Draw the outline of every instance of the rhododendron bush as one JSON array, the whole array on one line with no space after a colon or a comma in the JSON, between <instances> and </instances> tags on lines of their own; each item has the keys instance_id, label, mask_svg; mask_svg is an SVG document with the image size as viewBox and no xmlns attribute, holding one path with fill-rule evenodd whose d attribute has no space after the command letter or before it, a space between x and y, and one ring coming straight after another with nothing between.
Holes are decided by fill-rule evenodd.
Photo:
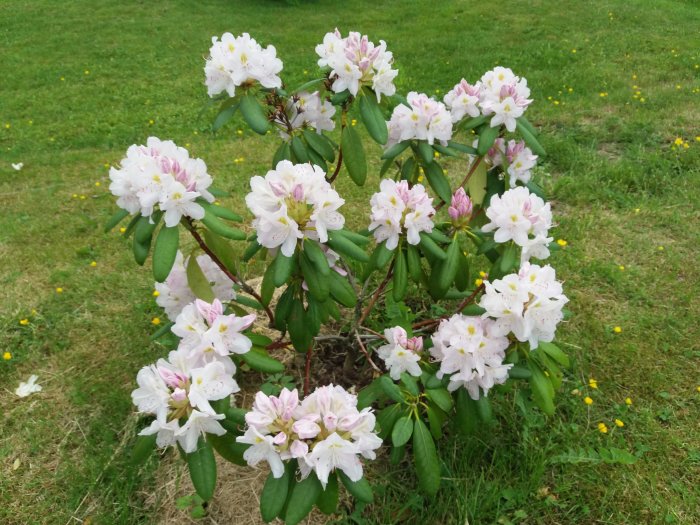
<instances>
[{"instance_id":1,"label":"rhododendron bush","mask_svg":"<svg viewBox=\"0 0 700 525\"><path fill-rule=\"evenodd\" d=\"M540 410L550 416L568 358L553 342L567 299L552 267L544 262L556 247L550 234L553 213L530 175L538 157L544 153L525 114L531 102L527 80L500 66L476 80L460 80L441 101L417 92L399 95L394 84L398 72L385 42L374 43L357 32L344 36L337 31L327 34L315 49L323 76L293 90L280 78L284 66L273 46L262 47L250 35L214 37L204 68L207 93L221 106L212 128L217 131L238 114L254 132L279 136L279 148L258 153L271 161L268 173L251 173L245 210L228 210L205 163L172 142L152 137L143 145L131 145L119 167L110 169L111 188L120 209L108 224L109 229L131 216L123 235L132 238L135 260L142 266L151 253L158 300L171 322L154 334L170 351L168 356L140 370L131 399L147 420L135 449L136 459L156 447L177 447L186 460L197 495L209 501L216 486L216 455L240 465L269 465L270 473L259 500L263 519L299 523L315 505L324 513L336 512L340 484L361 503L373 501L366 465L386 450L393 464L410 457L422 492L434 496L441 484L441 462L436 444L447 433L469 435L492 418L491 398L511 395L523 410ZM366 201L354 203L365 216L350 216L345 200L333 185L338 177L347 177L366 190ZM317 372L328 342L345 357L330 379ZM245 384L263 383L251 408L240 406L240 374L249 374ZM299 388L276 387L264 378L285 372L299 379ZM262 261L261 278L253 285L241 262ZM382 156L380 173L368 173L368 153ZM440 164L450 157L450 177Z\"/></svg>"}]
</instances>

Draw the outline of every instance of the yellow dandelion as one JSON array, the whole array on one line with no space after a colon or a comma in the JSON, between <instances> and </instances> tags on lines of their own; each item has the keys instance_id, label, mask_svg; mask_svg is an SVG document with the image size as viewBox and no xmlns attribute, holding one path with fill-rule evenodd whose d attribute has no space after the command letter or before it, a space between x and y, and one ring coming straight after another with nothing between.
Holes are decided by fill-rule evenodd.
<instances>
[{"instance_id":1,"label":"yellow dandelion","mask_svg":"<svg viewBox=\"0 0 700 525\"><path fill-rule=\"evenodd\" d=\"M151 322L154 325L158 325L162 322L161 321L158 317L154 317Z\"/></svg>"},{"instance_id":2,"label":"yellow dandelion","mask_svg":"<svg viewBox=\"0 0 700 525\"><path fill-rule=\"evenodd\" d=\"M64 291L62 287L58 287L55 289L56 293L60 293L59 294L63 292Z\"/></svg>"},{"instance_id":3,"label":"yellow dandelion","mask_svg":"<svg viewBox=\"0 0 700 525\"><path fill-rule=\"evenodd\" d=\"M637 75L635 74L633 74L632 77L633 80L636 80L637 79Z\"/></svg>"},{"instance_id":4,"label":"yellow dandelion","mask_svg":"<svg viewBox=\"0 0 700 525\"><path fill-rule=\"evenodd\" d=\"M476 286L478 287L482 286L483 282L483 279L479 278L478 278L474 281Z\"/></svg>"},{"instance_id":5,"label":"yellow dandelion","mask_svg":"<svg viewBox=\"0 0 700 525\"><path fill-rule=\"evenodd\" d=\"M664 249L664 247L662 246L658 246L658 251L663 251Z\"/></svg>"},{"instance_id":6,"label":"yellow dandelion","mask_svg":"<svg viewBox=\"0 0 700 525\"><path fill-rule=\"evenodd\" d=\"M155 123L156 122L152 119L148 119L150 120L148 121L149 125L154 125Z\"/></svg>"},{"instance_id":7,"label":"yellow dandelion","mask_svg":"<svg viewBox=\"0 0 700 525\"><path fill-rule=\"evenodd\" d=\"M189 148L191 145L190 143L185 143L185 148Z\"/></svg>"},{"instance_id":8,"label":"yellow dandelion","mask_svg":"<svg viewBox=\"0 0 700 525\"><path fill-rule=\"evenodd\" d=\"M86 198L86 195L80 195L80 200L86 200L87 196Z\"/></svg>"},{"instance_id":9,"label":"yellow dandelion","mask_svg":"<svg viewBox=\"0 0 700 525\"><path fill-rule=\"evenodd\" d=\"M354 126L356 126L357 122L357 120L356 119L352 119L351 121L351 125Z\"/></svg>"},{"instance_id":10,"label":"yellow dandelion","mask_svg":"<svg viewBox=\"0 0 700 525\"><path fill-rule=\"evenodd\" d=\"M74 198L78 198L78 195L74 193L73 195L72 193L72 197Z\"/></svg>"},{"instance_id":11,"label":"yellow dandelion","mask_svg":"<svg viewBox=\"0 0 700 525\"><path fill-rule=\"evenodd\" d=\"M236 132L239 136L243 135L243 131L242 129L238 129ZM196 135L196 132L195 133Z\"/></svg>"},{"instance_id":12,"label":"yellow dandelion","mask_svg":"<svg viewBox=\"0 0 700 525\"><path fill-rule=\"evenodd\" d=\"M557 100L556 100L552 103L555 105L559 105L561 103Z\"/></svg>"},{"instance_id":13,"label":"yellow dandelion","mask_svg":"<svg viewBox=\"0 0 700 525\"><path fill-rule=\"evenodd\" d=\"M95 267L97 266L97 262L93 260L94 261L91 261L90 265L91 267Z\"/></svg>"},{"instance_id":14,"label":"yellow dandelion","mask_svg":"<svg viewBox=\"0 0 700 525\"><path fill-rule=\"evenodd\" d=\"M424 177L423 175L419 175L419 177L417 179L418 182L421 183L424 181Z\"/></svg>"},{"instance_id":15,"label":"yellow dandelion","mask_svg":"<svg viewBox=\"0 0 700 525\"><path fill-rule=\"evenodd\" d=\"M96 187L100 187L101 186L101 182L97 181L96 180L95 185Z\"/></svg>"},{"instance_id":16,"label":"yellow dandelion","mask_svg":"<svg viewBox=\"0 0 700 525\"><path fill-rule=\"evenodd\" d=\"M700 142L700 136L696 136L695 139L695 141Z\"/></svg>"},{"instance_id":17,"label":"yellow dandelion","mask_svg":"<svg viewBox=\"0 0 700 525\"><path fill-rule=\"evenodd\" d=\"M567 246L568 242L566 240L562 239L559 239L556 241L559 246L563 247Z\"/></svg>"},{"instance_id":18,"label":"yellow dandelion","mask_svg":"<svg viewBox=\"0 0 700 525\"><path fill-rule=\"evenodd\" d=\"M619 419L615 419L615 425L620 428L624 427L624 423L623 421Z\"/></svg>"},{"instance_id":19,"label":"yellow dandelion","mask_svg":"<svg viewBox=\"0 0 700 525\"><path fill-rule=\"evenodd\" d=\"M640 213L641 209L639 208L635 208L635 213Z\"/></svg>"},{"instance_id":20,"label":"yellow dandelion","mask_svg":"<svg viewBox=\"0 0 700 525\"><path fill-rule=\"evenodd\" d=\"M593 399L591 397L587 396L584 399L584 403L587 405L592 405L593 403Z\"/></svg>"},{"instance_id":21,"label":"yellow dandelion","mask_svg":"<svg viewBox=\"0 0 700 525\"><path fill-rule=\"evenodd\" d=\"M598 424L598 429L600 433L606 434L608 431L608 427L602 422Z\"/></svg>"},{"instance_id":22,"label":"yellow dandelion","mask_svg":"<svg viewBox=\"0 0 700 525\"><path fill-rule=\"evenodd\" d=\"M12 355L9 351L5 351L3 354L3 359L7 361L11 360L12 359Z\"/></svg>"},{"instance_id":23,"label":"yellow dandelion","mask_svg":"<svg viewBox=\"0 0 700 525\"><path fill-rule=\"evenodd\" d=\"M682 145L684 141L683 138L679 137L678 137L674 140L674 144L678 146Z\"/></svg>"},{"instance_id":24,"label":"yellow dandelion","mask_svg":"<svg viewBox=\"0 0 700 525\"><path fill-rule=\"evenodd\" d=\"M152 293L153 298L154 297L158 297L160 296L160 292L156 290L155 289Z\"/></svg>"},{"instance_id":25,"label":"yellow dandelion","mask_svg":"<svg viewBox=\"0 0 700 525\"><path fill-rule=\"evenodd\" d=\"M440 153L438 151L434 151L434 157L436 158L440 158Z\"/></svg>"},{"instance_id":26,"label":"yellow dandelion","mask_svg":"<svg viewBox=\"0 0 700 525\"><path fill-rule=\"evenodd\" d=\"M11 124L10 123L6 123L5 126L6 129L10 129L11 128Z\"/></svg>"},{"instance_id":27,"label":"yellow dandelion","mask_svg":"<svg viewBox=\"0 0 700 525\"><path fill-rule=\"evenodd\" d=\"M572 53L574 54L578 52L577 51L576 49L572 49L571 52Z\"/></svg>"},{"instance_id":28,"label":"yellow dandelion","mask_svg":"<svg viewBox=\"0 0 700 525\"><path fill-rule=\"evenodd\" d=\"M567 91L570 93L571 93L575 90L571 87L569 87Z\"/></svg>"},{"instance_id":29,"label":"yellow dandelion","mask_svg":"<svg viewBox=\"0 0 700 525\"><path fill-rule=\"evenodd\" d=\"M65 77L60 77L60 81L65 81Z\"/></svg>"},{"instance_id":30,"label":"yellow dandelion","mask_svg":"<svg viewBox=\"0 0 700 525\"><path fill-rule=\"evenodd\" d=\"M696 389L699 393L700 391L700 386L697 386Z\"/></svg>"},{"instance_id":31,"label":"yellow dandelion","mask_svg":"<svg viewBox=\"0 0 700 525\"><path fill-rule=\"evenodd\" d=\"M590 378L588 383L590 388L595 389L599 388L598 387L598 384L596 379Z\"/></svg>"},{"instance_id":32,"label":"yellow dandelion","mask_svg":"<svg viewBox=\"0 0 700 525\"><path fill-rule=\"evenodd\" d=\"M631 406L632 404L633 403L631 398L629 397L628 396L625 400L625 404L628 406Z\"/></svg>"},{"instance_id":33,"label":"yellow dandelion","mask_svg":"<svg viewBox=\"0 0 700 525\"><path fill-rule=\"evenodd\" d=\"M613 332L617 334L620 334L622 332L622 328L620 326L616 326L613 328Z\"/></svg>"},{"instance_id":34,"label":"yellow dandelion","mask_svg":"<svg viewBox=\"0 0 700 525\"><path fill-rule=\"evenodd\" d=\"M89 70L85 70L84 73L85 75L89 75L90 73L90 71Z\"/></svg>"},{"instance_id":35,"label":"yellow dandelion","mask_svg":"<svg viewBox=\"0 0 700 525\"><path fill-rule=\"evenodd\" d=\"M119 232L123 234L124 233L126 232L126 227L120 227L119 230Z\"/></svg>"},{"instance_id":36,"label":"yellow dandelion","mask_svg":"<svg viewBox=\"0 0 700 525\"><path fill-rule=\"evenodd\" d=\"M625 266L623 265L619 265L618 268L621 271L625 271Z\"/></svg>"},{"instance_id":37,"label":"yellow dandelion","mask_svg":"<svg viewBox=\"0 0 700 525\"><path fill-rule=\"evenodd\" d=\"M19 324L23 326L27 326L29 323L29 319L25 318L19 321Z\"/></svg>"},{"instance_id":38,"label":"yellow dandelion","mask_svg":"<svg viewBox=\"0 0 700 525\"><path fill-rule=\"evenodd\" d=\"M104 163L104 168L108 169L110 168L110 164L108 163Z\"/></svg>"}]
</instances>

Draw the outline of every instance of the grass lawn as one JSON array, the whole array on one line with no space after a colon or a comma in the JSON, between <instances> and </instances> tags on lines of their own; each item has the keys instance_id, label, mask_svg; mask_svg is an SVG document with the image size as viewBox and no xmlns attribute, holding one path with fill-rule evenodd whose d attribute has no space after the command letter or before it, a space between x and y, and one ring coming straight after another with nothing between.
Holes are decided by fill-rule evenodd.
<instances>
[{"instance_id":1,"label":"grass lawn","mask_svg":"<svg viewBox=\"0 0 700 525\"><path fill-rule=\"evenodd\" d=\"M557 399L556 417L523 419L512 405L498 406L498 422L472 439L443 442L443 486L436 499L423 498L405 464L372 473L378 502L340 523L579 524L700 523L700 270L698 266L700 183L700 11L693 1L490 2L310 1L292 5L280 0L190 2L4 0L0 5L0 44L3 72L0 84L0 350L12 356L0 361L0 523L152 523L159 519L145 497L159 482L155 460L139 471L127 467L129 449L139 425L129 399L137 370L163 353L149 338L153 318L163 314L153 301L151 270L135 266L127 243L116 233L104 234L101 226L116 208L108 191L108 165L119 162L130 143L143 143L150 134L172 139L205 160L219 187L235 191L230 205L240 210L247 179L268 169L274 141L229 127L211 135L202 68L212 34L248 32L261 42L274 44L285 65L283 78L292 86L316 77L314 46L335 26L385 40L399 64L398 91L418 90L441 96L463 77L473 81L498 63L527 78L535 100L527 115L540 128L547 153L537 177L550 193L558 226L553 234L568 244L550 260L565 283L574 317L558 330L558 339L575 361ZM14 387L35 372L44 391L23 400L14 397ZM608 464L595 455L613 448L625 450L639 458L633 465ZM378 182L378 166L366 192ZM605 435L597 429L602 421L610 429Z\"/></svg>"}]
</instances>

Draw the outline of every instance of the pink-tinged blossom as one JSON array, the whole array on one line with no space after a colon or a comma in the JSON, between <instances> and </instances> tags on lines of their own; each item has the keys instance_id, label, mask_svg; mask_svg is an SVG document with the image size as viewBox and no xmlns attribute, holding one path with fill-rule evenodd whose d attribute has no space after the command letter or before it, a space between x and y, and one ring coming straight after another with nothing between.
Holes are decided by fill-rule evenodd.
<instances>
[{"instance_id":1,"label":"pink-tinged blossom","mask_svg":"<svg viewBox=\"0 0 700 525\"><path fill-rule=\"evenodd\" d=\"M513 365L503 363L509 342L507 338L495 333L493 320L456 314L450 318L441 322L438 329L432 337L433 345L430 352L434 359L440 363L440 369L437 374L438 378L449 376L448 390L453 391L464 386L471 398L477 400L483 392L484 397L494 385L504 383L508 376L508 371Z\"/></svg>"},{"instance_id":2,"label":"pink-tinged blossom","mask_svg":"<svg viewBox=\"0 0 700 525\"><path fill-rule=\"evenodd\" d=\"M491 221L482 227L482 231L489 232L494 231L494 240L499 243L504 243L511 240L523 248L531 246L530 238L546 237L549 229L552 225L552 216L549 203L545 203L540 197L532 193L525 187L519 186L504 192L502 196L496 195L492 196L486 215Z\"/></svg>"},{"instance_id":3,"label":"pink-tinged blossom","mask_svg":"<svg viewBox=\"0 0 700 525\"><path fill-rule=\"evenodd\" d=\"M117 199L117 205L132 214L138 213L148 217L158 208L163 212L166 226L171 227L177 225L183 216L200 220L204 215L204 208L195 201L200 198L213 203L214 197L207 189L213 182L202 159L190 158L186 149L177 146L171 141L162 141L155 137L149 137L146 145L133 145L128 148L127 155L121 162L119 168L111 167L110 172L110 190Z\"/></svg>"},{"instance_id":4,"label":"pink-tinged blossom","mask_svg":"<svg viewBox=\"0 0 700 525\"><path fill-rule=\"evenodd\" d=\"M448 208L448 213L454 225L458 225L462 226L467 224L470 220L473 209L473 205L470 199L467 195L464 189L461 187L453 194L450 206Z\"/></svg>"},{"instance_id":5,"label":"pink-tinged blossom","mask_svg":"<svg viewBox=\"0 0 700 525\"><path fill-rule=\"evenodd\" d=\"M539 341L551 342L554 338L556 327L563 318L562 308L569 300L563 293L561 282L557 281L554 269L548 265L542 267L525 262L517 274L511 274L491 282L485 281L485 293L478 304L487 311L483 316L495 319L493 333L499 336L504 336L511 333L521 342L529 342L532 349L537 348Z\"/></svg>"},{"instance_id":6,"label":"pink-tinged blossom","mask_svg":"<svg viewBox=\"0 0 700 525\"><path fill-rule=\"evenodd\" d=\"M328 239L328 231L342 229L345 220L338 210L345 202L325 179L325 174L320 167L307 164L294 164L285 160L279 162L274 170L269 171L265 177L256 176L251 179L251 191L246 197L246 204L255 217L252 225L256 228L258 241L263 246L270 249L279 248L285 256L290 257L294 253L298 240L306 237L325 243Z\"/></svg>"},{"instance_id":7,"label":"pink-tinged blossom","mask_svg":"<svg viewBox=\"0 0 700 525\"><path fill-rule=\"evenodd\" d=\"M431 146L437 140L445 146L452 136L452 118L444 104L431 98L424 94L415 92L410 92L407 97L408 105L400 104L394 108L393 112L388 125L389 138L386 146L387 148L397 143L408 140L426 140Z\"/></svg>"},{"instance_id":8,"label":"pink-tinged blossom","mask_svg":"<svg viewBox=\"0 0 700 525\"><path fill-rule=\"evenodd\" d=\"M419 377L422 372L419 363L421 358L420 354L423 347L423 342L421 337L414 337L408 338L406 330L399 326L385 329L384 333L387 344L379 347L377 351L378 356L383 360L387 368L392 379L399 380L402 373L406 372L412 376Z\"/></svg>"},{"instance_id":9,"label":"pink-tinged blossom","mask_svg":"<svg viewBox=\"0 0 700 525\"><path fill-rule=\"evenodd\" d=\"M318 91L312 93L302 92L292 95L285 108L286 120L282 116L274 122L280 129L280 134L285 140L290 140L289 129L287 123L291 126L292 130L302 129L306 126L313 128L319 134L323 131L331 131L336 127L333 118L337 109L327 100L322 99Z\"/></svg>"},{"instance_id":10,"label":"pink-tinged blossom","mask_svg":"<svg viewBox=\"0 0 700 525\"><path fill-rule=\"evenodd\" d=\"M504 124L509 132L514 132L516 125L516 119L522 115L532 101L529 97L530 93L526 79L518 77L509 68L497 67L495 69L485 73L477 84L479 88L481 109L484 115L493 115L489 126L494 127Z\"/></svg>"},{"instance_id":11,"label":"pink-tinged blossom","mask_svg":"<svg viewBox=\"0 0 700 525\"><path fill-rule=\"evenodd\" d=\"M243 85L249 85L257 82L267 88L281 88L282 82L278 75L283 68L282 61L277 58L275 46L270 45L263 49L249 34L245 33L236 37L229 33L224 33L220 39L216 36L212 38L212 44L205 65L205 82L210 98L225 92L231 97L235 96L236 87Z\"/></svg>"},{"instance_id":12,"label":"pink-tinged blossom","mask_svg":"<svg viewBox=\"0 0 700 525\"><path fill-rule=\"evenodd\" d=\"M458 122L467 115L471 117L478 117L481 113L479 105L480 97L480 89L479 85L472 86L463 78L457 85L444 96L444 103L451 113L453 123Z\"/></svg>"},{"instance_id":13,"label":"pink-tinged blossom","mask_svg":"<svg viewBox=\"0 0 700 525\"><path fill-rule=\"evenodd\" d=\"M382 95L392 96L395 92L394 78L398 75L398 70L392 69L393 59L393 54L386 49L386 43L382 40L378 46L369 41L368 37L357 32L350 32L348 36L343 38L337 29L325 35L322 43L316 46L315 50L319 57L318 63L319 67L327 67L331 69L329 76L333 83L331 88L336 94L347 90L355 97L363 85L371 87L380 101Z\"/></svg>"},{"instance_id":14,"label":"pink-tinged blossom","mask_svg":"<svg viewBox=\"0 0 700 525\"><path fill-rule=\"evenodd\" d=\"M380 191L372 196L370 203L371 207L371 223L368 229L373 232L377 242L386 242L386 247L391 250L397 247L400 235L405 234L409 244L416 245L420 242L419 232L431 232L434 225L432 219L435 213L432 201L421 184L417 184L410 188L407 181L396 182L390 179L384 179L380 184Z\"/></svg>"},{"instance_id":15,"label":"pink-tinged blossom","mask_svg":"<svg viewBox=\"0 0 700 525\"><path fill-rule=\"evenodd\" d=\"M514 140L510 140L507 145L505 152L508 164L507 172L509 175L509 183L511 188L515 188L517 180L526 185L530 180L531 176L531 170L536 164L538 156L532 154L532 151L527 147L523 141L517 142Z\"/></svg>"},{"instance_id":16,"label":"pink-tinged blossom","mask_svg":"<svg viewBox=\"0 0 700 525\"><path fill-rule=\"evenodd\" d=\"M252 467L263 460L269 462L274 477L281 477L284 470L283 462L293 458L298 460L302 477L308 476L313 470L325 488L329 473L336 469L342 470L355 482L363 476L359 455L371 459L375 457L375 451L382 443L374 431L375 417L369 408L357 411L357 397L348 393L341 387L332 385L319 388L300 403L296 390L283 389L279 396L269 396L261 392L257 392L253 407L246 415L247 430L244 435L237 438L238 442L252 444L244 458Z\"/></svg>"}]
</instances>

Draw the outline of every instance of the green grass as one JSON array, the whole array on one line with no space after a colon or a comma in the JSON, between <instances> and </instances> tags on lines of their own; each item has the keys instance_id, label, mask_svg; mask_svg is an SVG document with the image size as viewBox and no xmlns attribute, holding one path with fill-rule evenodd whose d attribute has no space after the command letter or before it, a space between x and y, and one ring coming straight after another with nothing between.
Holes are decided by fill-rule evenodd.
<instances>
[{"instance_id":1,"label":"green grass","mask_svg":"<svg viewBox=\"0 0 700 525\"><path fill-rule=\"evenodd\" d=\"M559 339L575 361L560 394L555 418L522 417L516 408L503 401L496 424L473 439L442 443L444 487L435 500L423 499L405 465L374 472L379 501L363 513L365 523L552 523L700 523L697 475L700 464L698 369L700 356L698 243L700 78L700 13L692 1L517 2L506 5L469 2L301 2L296 6L280 1L234 2L24 2L9 0L0 4L0 46L3 50L3 79L0 89L0 281L2 288L0 348L14 357L0 363L2 418L0 425L0 523L64 523L91 518L94 523L136 523L156 520L142 496L154 488L155 461L140 471L128 468L128 448L137 427L129 397L137 369L163 353L149 338L152 317L161 315L151 297L151 271L135 267L126 244L117 234L102 234L101 225L114 209L104 164L117 163L128 146L152 134L174 140L205 160L220 186L236 189L232 205L240 207L246 178L268 168L273 139L235 134L236 125L211 136L201 67L212 35L247 31L260 41L274 44L285 65L284 79L292 86L316 74L313 46L332 28L359 30L388 43L400 69L398 89L444 93L463 76L472 81L498 63L528 78L536 101L527 114L541 129L547 155L539 176L551 194L559 225L554 234L569 244L551 260L566 285L573 317L559 331ZM551 462L551 458L574 449L622 448L641 457L634 465ZM20 401L10 392L31 373L38 373L44 392ZM586 387L590 376L600 382L597 391ZM26 167L15 173L9 163L22 161ZM609 434L597 432L598 422L607 422ZM690 147L671 148L680 136ZM595 400L589 408L581 400L586 394ZM615 417L625 421L625 428L614 428Z\"/></svg>"}]
</instances>

